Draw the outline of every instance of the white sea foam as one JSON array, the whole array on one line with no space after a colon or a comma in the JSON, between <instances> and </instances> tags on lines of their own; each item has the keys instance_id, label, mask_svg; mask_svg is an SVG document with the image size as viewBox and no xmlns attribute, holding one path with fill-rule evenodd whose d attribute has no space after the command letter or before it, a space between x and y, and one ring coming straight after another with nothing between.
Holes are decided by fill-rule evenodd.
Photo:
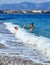
<instances>
[{"instance_id":1,"label":"white sea foam","mask_svg":"<svg viewBox=\"0 0 50 65\"><path fill-rule=\"evenodd\" d=\"M20 26L10 23L3 23L5 24L7 29L11 31L10 32L14 34L16 38L18 38L23 41L26 45L28 44L32 46L34 45L35 46L45 54L46 54L47 57L50 57L50 51L49 53L50 49L50 39L46 38L48 37L38 36L34 35L36 34L29 33L25 30L20 27ZM17 26L18 28L17 32L14 28L14 26Z\"/></svg>"}]
</instances>

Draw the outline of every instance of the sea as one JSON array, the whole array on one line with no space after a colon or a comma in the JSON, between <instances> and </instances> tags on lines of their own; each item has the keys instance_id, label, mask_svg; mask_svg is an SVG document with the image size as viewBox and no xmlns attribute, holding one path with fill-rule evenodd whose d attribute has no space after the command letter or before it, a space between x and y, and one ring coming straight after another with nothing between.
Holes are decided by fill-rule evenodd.
<instances>
[{"instance_id":1,"label":"sea","mask_svg":"<svg viewBox=\"0 0 50 65\"><path fill-rule=\"evenodd\" d=\"M24 48L22 49L26 49L27 48L27 51L23 50L23 51L20 52L22 52L27 53L26 56L28 56L30 59L30 56L32 60L33 58L33 56L29 55L28 54L29 53L28 50L31 50L29 49L33 50L35 47L37 55L42 53L44 56L43 58L46 57L50 59L50 14L0 14L0 19L1 17L0 22L4 23L5 26L6 24L6 29L9 30L10 33L12 33L16 40L17 38L18 40L18 42L22 42L23 45L24 43ZM17 52L17 49L18 47L15 46L17 45L13 45L16 44L16 43L13 44L11 41L9 41L9 43L9 45L7 40L7 43L6 42L5 37L1 35L2 34L4 34L4 32L3 30L3 33L0 34L1 38L2 37L4 37L4 41L3 39L2 41L4 45L5 42L6 44L9 48L10 49L6 50L0 49L0 52L7 52L5 53L9 52L13 52L11 53L16 52ZM32 21L34 25L34 29L31 31L29 31L29 27L31 23ZM14 26L17 26L18 28L18 30L16 30L18 31L14 30ZM25 22L26 24L26 28L23 29L23 26ZM6 35L7 37L6 38L8 38L8 41L9 39L8 36L9 38L9 35ZM12 39L11 36L12 35L10 35L10 40ZM41 51L39 53L38 54L38 50ZM21 50L22 48L19 47ZM4 27L2 28L4 29ZM5 33L7 34L7 32ZM18 51L19 53L20 51ZM26 45L26 48L25 47Z\"/></svg>"}]
</instances>

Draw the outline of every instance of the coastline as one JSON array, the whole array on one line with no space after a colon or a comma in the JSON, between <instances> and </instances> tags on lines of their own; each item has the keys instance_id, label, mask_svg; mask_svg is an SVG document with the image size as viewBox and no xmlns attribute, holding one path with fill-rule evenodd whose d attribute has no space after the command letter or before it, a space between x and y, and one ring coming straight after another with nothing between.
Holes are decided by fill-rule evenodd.
<instances>
[{"instance_id":1,"label":"coastline","mask_svg":"<svg viewBox=\"0 0 50 65\"><path fill-rule=\"evenodd\" d=\"M50 14L50 11L46 10L34 10L30 11L20 10L0 10L0 14L46 14L44 13Z\"/></svg>"},{"instance_id":2,"label":"coastline","mask_svg":"<svg viewBox=\"0 0 50 65\"><path fill-rule=\"evenodd\" d=\"M3 39L0 44L1 47L0 47L0 65L44 65L38 62L35 61L34 60L30 60L30 58L29 57L27 57L27 53L26 53L26 56L24 56L25 55L24 50L26 51L24 48L25 48L24 45L22 44L22 42L17 42L17 39L14 37L13 34L10 33L6 28L6 25L3 24L3 23L0 23L0 31L2 32L0 34L2 33L3 37L5 36L5 40L7 40L7 42L5 42L5 45L4 42L2 42L2 41L5 41ZM8 43L9 44L15 43L15 46L17 47L16 52L15 51L13 52L13 49L11 51L8 50L9 49L9 47L5 46ZM7 33L8 37L6 37L6 35L5 35ZM4 33L3 33L3 29L4 29ZM30 52L28 54L32 54ZM0 36L0 38L3 38ZM10 39L10 36L11 36L11 39ZM12 40L14 40L13 42ZM23 50L23 52L21 52ZM8 38L9 37L9 39ZM21 49L21 48L23 48ZM18 51L18 50L20 50ZM6 52L6 51L8 51ZM5 33L5 34L4 34ZM15 53L14 52L15 52Z\"/></svg>"},{"instance_id":3,"label":"coastline","mask_svg":"<svg viewBox=\"0 0 50 65\"><path fill-rule=\"evenodd\" d=\"M9 57L11 56L6 56L0 55L0 65L44 65L44 64L33 62L33 61L28 59L22 58L19 56L20 57L13 56Z\"/></svg>"}]
</instances>

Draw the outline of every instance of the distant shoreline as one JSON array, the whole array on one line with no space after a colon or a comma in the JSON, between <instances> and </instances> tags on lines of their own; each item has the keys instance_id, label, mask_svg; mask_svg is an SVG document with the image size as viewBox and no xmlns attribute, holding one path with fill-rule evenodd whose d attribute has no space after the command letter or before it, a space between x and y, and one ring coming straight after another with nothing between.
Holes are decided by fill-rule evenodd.
<instances>
[{"instance_id":1,"label":"distant shoreline","mask_svg":"<svg viewBox=\"0 0 50 65\"><path fill-rule=\"evenodd\" d=\"M43 14L47 13L50 14L50 11L44 10L45 11L39 10L34 10L30 11L20 10L0 10L0 14Z\"/></svg>"}]
</instances>

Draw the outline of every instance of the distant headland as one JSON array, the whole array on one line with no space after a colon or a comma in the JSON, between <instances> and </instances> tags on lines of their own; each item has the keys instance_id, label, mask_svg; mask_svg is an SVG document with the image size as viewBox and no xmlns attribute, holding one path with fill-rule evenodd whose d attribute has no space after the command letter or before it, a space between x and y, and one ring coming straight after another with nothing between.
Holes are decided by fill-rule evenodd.
<instances>
[{"instance_id":1,"label":"distant headland","mask_svg":"<svg viewBox=\"0 0 50 65\"><path fill-rule=\"evenodd\" d=\"M41 13L42 12L46 12L50 13L50 2L37 3L29 2L23 2L19 3L9 4L4 4L0 5L0 10L2 10L1 13L4 9L4 11L9 11L9 13L12 12L14 13L15 10L15 13L19 12L22 13L20 12L24 13L22 12L26 13L24 12L28 13L37 12L35 13L40 12Z\"/></svg>"},{"instance_id":2,"label":"distant headland","mask_svg":"<svg viewBox=\"0 0 50 65\"><path fill-rule=\"evenodd\" d=\"M0 14L32 14L37 13L35 14L41 13L39 14L44 13L50 13L50 2L37 3L27 2L21 2L23 3L10 4L4 4L0 5Z\"/></svg>"}]
</instances>

